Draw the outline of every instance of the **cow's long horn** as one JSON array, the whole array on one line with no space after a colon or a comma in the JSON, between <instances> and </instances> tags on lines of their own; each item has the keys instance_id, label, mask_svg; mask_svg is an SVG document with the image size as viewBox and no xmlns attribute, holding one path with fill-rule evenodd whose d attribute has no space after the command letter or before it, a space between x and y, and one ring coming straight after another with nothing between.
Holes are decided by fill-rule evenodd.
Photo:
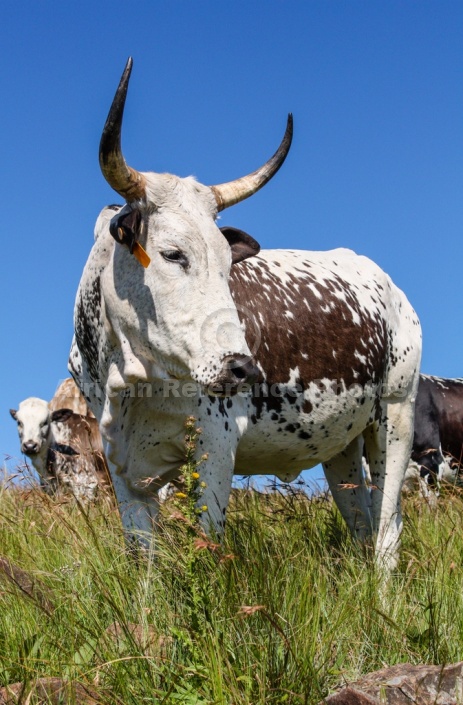
<instances>
[{"instance_id":1,"label":"cow's long horn","mask_svg":"<svg viewBox=\"0 0 463 705\"><path fill-rule=\"evenodd\" d=\"M99 157L101 170L105 178L112 188L125 198L128 202L142 198L145 194L145 178L141 173L129 167L126 163L121 150L121 128L128 85L133 63L131 56L128 60L110 109L103 131L100 143Z\"/></svg>"},{"instance_id":2,"label":"cow's long horn","mask_svg":"<svg viewBox=\"0 0 463 705\"><path fill-rule=\"evenodd\" d=\"M238 203L252 195L265 185L274 175L282 165L289 151L291 144L293 132L293 118L291 112L288 116L285 134L281 143L278 149L272 157L259 169L248 175L233 181L211 187L218 205L218 211L221 211L228 207Z\"/></svg>"}]
</instances>

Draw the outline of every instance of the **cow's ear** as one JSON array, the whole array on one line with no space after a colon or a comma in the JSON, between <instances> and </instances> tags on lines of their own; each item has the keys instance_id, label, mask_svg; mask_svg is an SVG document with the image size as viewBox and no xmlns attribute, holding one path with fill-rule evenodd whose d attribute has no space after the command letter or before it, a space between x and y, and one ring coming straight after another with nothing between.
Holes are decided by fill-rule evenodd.
<instances>
[{"instance_id":1,"label":"cow's ear","mask_svg":"<svg viewBox=\"0 0 463 705\"><path fill-rule=\"evenodd\" d=\"M141 213L138 209L132 209L127 203L110 221L109 229L112 236L118 243L126 245L129 249L130 253L146 268L150 263L150 258L142 246L138 241L138 238L142 232L143 224Z\"/></svg>"},{"instance_id":2,"label":"cow's ear","mask_svg":"<svg viewBox=\"0 0 463 705\"><path fill-rule=\"evenodd\" d=\"M52 412L51 417L51 421L56 423L60 422L64 422L68 420L73 414L73 410L66 408L62 408L64 409L59 409Z\"/></svg>"},{"instance_id":3,"label":"cow's ear","mask_svg":"<svg viewBox=\"0 0 463 705\"><path fill-rule=\"evenodd\" d=\"M228 226L219 228L229 244L232 252L232 265L250 257L258 254L260 250L260 245L256 240L246 233L241 230Z\"/></svg>"},{"instance_id":4,"label":"cow's ear","mask_svg":"<svg viewBox=\"0 0 463 705\"><path fill-rule=\"evenodd\" d=\"M9 412L13 419L16 420L17 420L17 410L11 409L10 408Z\"/></svg>"}]
</instances>

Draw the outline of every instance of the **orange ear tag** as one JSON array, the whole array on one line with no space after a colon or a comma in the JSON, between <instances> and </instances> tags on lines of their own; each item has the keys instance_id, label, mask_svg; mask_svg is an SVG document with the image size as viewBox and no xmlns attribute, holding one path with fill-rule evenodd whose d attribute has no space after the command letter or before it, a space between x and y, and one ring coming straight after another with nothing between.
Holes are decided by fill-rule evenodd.
<instances>
[{"instance_id":1,"label":"orange ear tag","mask_svg":"<svg viewBox=\"0 0 463 705\"><path fill-rule=\"evenodd\" d=\"M148 255L142 246L135 240L133 247L132 253L141 265L145 268L147 268L151 261L150 257Z\"/></svg>"}]
</instances>

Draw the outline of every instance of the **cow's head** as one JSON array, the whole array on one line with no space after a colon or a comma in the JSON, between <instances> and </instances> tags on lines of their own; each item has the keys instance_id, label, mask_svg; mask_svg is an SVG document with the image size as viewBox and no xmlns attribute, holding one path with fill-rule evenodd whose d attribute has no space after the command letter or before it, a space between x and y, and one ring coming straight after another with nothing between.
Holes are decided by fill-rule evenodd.
<instances>
[{"instance_id":1,"label":"cow's head","mask_svg":"<svg viewBox=\"0 0 463 705\"><path fill-rule=\"evenodd\" d=\"M10 413L12 417L17 423L21 447L21 452L30 457L40 455L48 446L51 430L51 417L47 402L38 398L31 397L21 402L17 410L10 409Z\"/></svg>"},{"instance_id":2,"label":"cow's head","mask_svg":"<svg viewBox=\"0 0 463 705\"><path fill-rule=\"evenodd\" d=\"M21 447L21 452L32 458L46 453L52 439L52 432L51 425L56 423L63 422L72 414L72 411L65 409L50 411L48 403L40 398L30 397L20 403L17 410L10 409L10 413L12 417L17 423Z\"/></svg>"},{"instance_id":3,"label":"cow's head","mask_svg":"<svg viewBox=\"0 0 463 705\"><path fill-rule=\"evenodd\" d=\"M261 169L235 181L214 186L204 186L191 177L181 178L172 175L137 171L126 164L121 149L121 129L123 112L132 63L129 58L107 119L100 144L100 165L106 180L126 200L126 204L111 220L110 231L119 246L115 248L112 267L105 270L103 286L105 307L115 335L118 339L123 359L119 366L122 379L129 382L144 377L169 377L194 380L220 394L226 388L232 392L240 382L253 382L259 372L252 361L236 307L231 296L228 281L231 266L259 252L259 245L252 237L234 228L219 228L216 223L217 213L253 194L268 182L282 164L290 147L292 135L292 119L290 115L283 141L274 156Z\"/></svg>"}]
</instances>

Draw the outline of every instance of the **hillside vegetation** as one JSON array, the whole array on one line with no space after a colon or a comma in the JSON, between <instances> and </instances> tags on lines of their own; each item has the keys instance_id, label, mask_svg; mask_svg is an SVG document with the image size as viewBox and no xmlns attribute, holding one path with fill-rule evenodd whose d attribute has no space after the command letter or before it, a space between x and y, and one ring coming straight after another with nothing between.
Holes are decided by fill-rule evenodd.
<instances>
[{"instance_id":1,"label":"hillside vegetation","mask_svg":"<svg viewBox=\"0 0 463 705\"><path fill-rule=\"evenodd\" d=\"M325 493L234 491L223 545L202 536L175 498L165 506L155 549L148 553L126 550L117 509L106 499L88 508L46 496L39 491L3 486L0 495L0 687L23 681L27 695L38 677L56 677L84 685L93 693L91 702L129 704L152 703L221 704L316 703L335 688L360 675L399 662L445 664L462 659L463 631L462 566L463 562L462 495L456 490L447 491L433 512L419 498L405 499L403 543L400 566L388 583L380 583L370 557L352 542L335 507Z\"/></svg>"}]
</instances>

